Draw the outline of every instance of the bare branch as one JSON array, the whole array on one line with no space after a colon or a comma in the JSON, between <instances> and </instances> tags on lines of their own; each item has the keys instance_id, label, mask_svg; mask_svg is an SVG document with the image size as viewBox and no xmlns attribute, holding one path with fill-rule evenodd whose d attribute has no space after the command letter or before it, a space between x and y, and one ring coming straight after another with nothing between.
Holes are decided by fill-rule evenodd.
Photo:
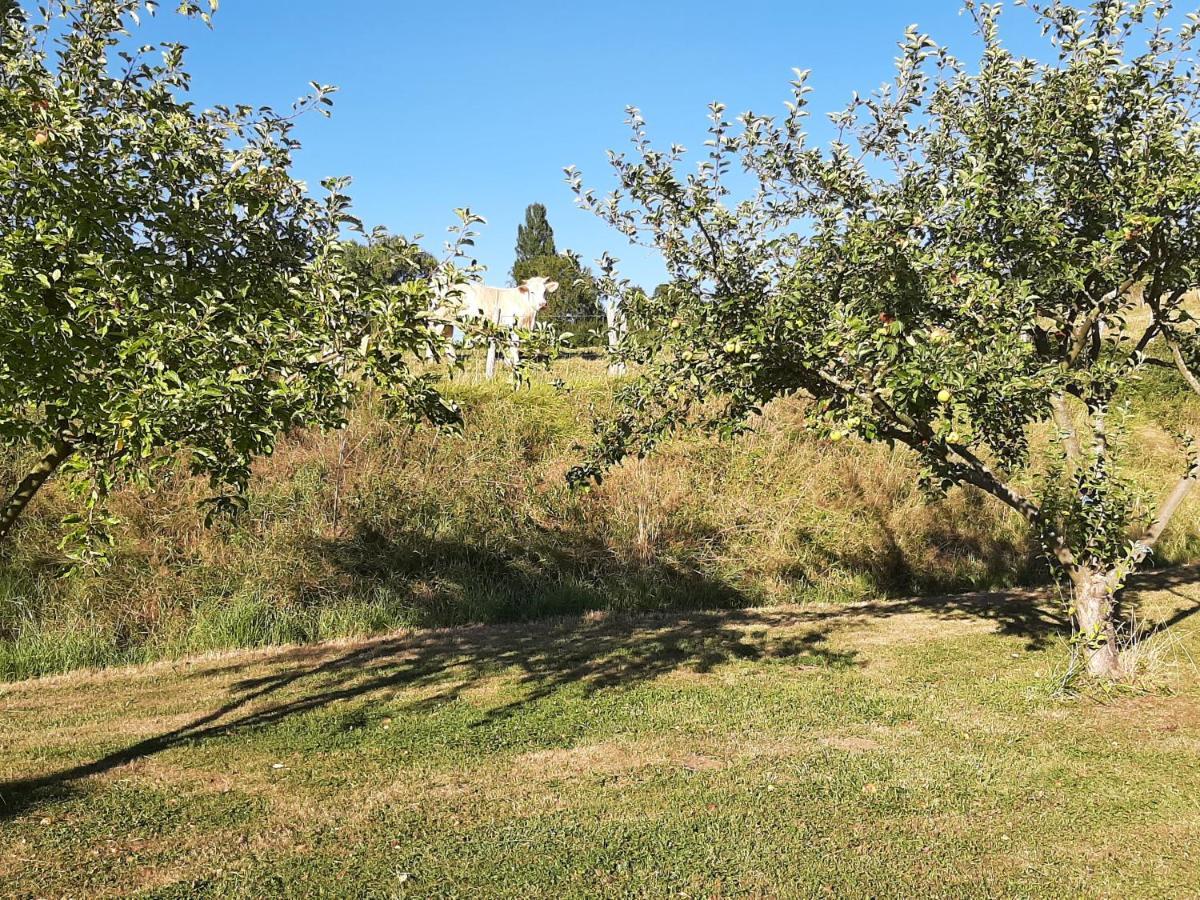
<instances>
[{"instance_id":1,"label":"bare branch","mask_svg":"<svg viewBox=\"0 0 1200 900\"><path fill-rule=\"evenodd\" d=\"M1177 368L1184 379L1196 394L1200 394L1200 381L1191 369L1183 355L1177 340L1169 332L1163 331L1164 340L1171 352Z\"/></svg>"},{"instance_id":2,"label":"bare branch","mask_svg":"<svg viewBox=\"0 0 1200 900\"><path fill-rule=\"evenodd\" d=\"M1196 461L1190 466L1186 475L1179 481L1171 492L1164 500L1150 525L1137 541L1135 545L1135 561L1140 561L1149 554L1180 507L1190 494L1200 477L1200 461Z\"/></svg>"}]
</instances>

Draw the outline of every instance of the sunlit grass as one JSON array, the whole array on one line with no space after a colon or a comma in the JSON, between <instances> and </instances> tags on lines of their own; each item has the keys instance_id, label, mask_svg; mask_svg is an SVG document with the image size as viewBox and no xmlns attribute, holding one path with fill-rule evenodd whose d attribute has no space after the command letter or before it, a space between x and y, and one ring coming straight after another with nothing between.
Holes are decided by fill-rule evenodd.
<instances>
[{"instance_id":1,"label":"sunlit grass","mask_svg":"<svg viewBox=\"0 0 1200 900\"><path fill-rule=\"evenodd\" d=\"M0 879L12 895L293 896L533 897L638 896L1186 896L1200 880L1200 815L1192 787L1200 777L1200 695L1194 666L1176 666L1146 690L1063 698L1056 687L1067 653L1056 610L1025 595L746 611L597 617L409 634L367 643L267 651L13 684L0 689ZM1200 648L1192 614L1200 601L1193 574L1141 583L1135 598L1144 624L1160 623L1193 656Z\"/></svg>"}]
</instances>

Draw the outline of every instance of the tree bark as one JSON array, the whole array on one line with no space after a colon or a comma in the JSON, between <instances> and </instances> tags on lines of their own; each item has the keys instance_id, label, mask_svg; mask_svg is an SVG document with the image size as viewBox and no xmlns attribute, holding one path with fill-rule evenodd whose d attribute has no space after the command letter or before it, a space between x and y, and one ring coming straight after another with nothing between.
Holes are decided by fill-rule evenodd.
<instances>
[{"instance_id":1,"label":"tree bark","mask_svg":"<svg viewBox=\"0 0 1200 900\"><path fill-rule=\"evenodd\" d=\"M1074 593L1073 613L1078 635L1085 649L1088 674L1097 677L1110 679L1121 673L1115 623L1116 605L1111 578L1105 573L1080 569L1073 575Z\"/></svg>"},{"instance_id":2,"label":"tree bark","mask_svg":"<svg viewBox=\"0 0 1200 900\"><path fill-rule=\"evenodd\" d=\"M1077 430L1072 419L1064 396L1060 394L1051 398L1050 403L1053 418L1058 429L1069 461L1073 464L1077 464L1082 455L1082 451Z\"/></svg>"},{"instance_id":3,"label":"tree bark","mask_svg":"<svg viewBox=\"0 0 1200 900\"><path fill-rule=\"evenodd\" d=\"M31 500L54 472L74 451L74 445L64 438L60 437L55 439L53 446L22 480L0 513L0 542L6 538L16 522Z\"/></svg>"},{"instance_id":4,"label":"tree bark","mask_svg":"<svg viewBox=\"0 0 1200 900\"><path fill-rule=\"evenodd\" d=\"M1200 465L1193 465L1163 502L1150 526L1138 541L1139 548L1143 548L1134 561L1138 562L1151 551L1177 511L1191 492L1200 477Z\"/></svg>"}]
</instances>

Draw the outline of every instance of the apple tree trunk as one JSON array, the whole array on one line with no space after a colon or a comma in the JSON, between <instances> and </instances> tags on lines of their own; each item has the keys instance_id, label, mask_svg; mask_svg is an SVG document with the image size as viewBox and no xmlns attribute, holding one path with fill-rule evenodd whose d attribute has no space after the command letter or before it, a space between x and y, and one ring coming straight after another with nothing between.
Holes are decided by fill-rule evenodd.
<instances>
[{"instance_id":1,"label":"apple tree trunk","mask_svg":"<svg viewBox=\"0 0 1200 900\"><path fill-rule=\"evenodd\" d=\"M1073 576L1074 598L1073 611L1077 633L1086 654L1087 670L1092 676L1111 679L1120 673L1120 664L1117 640L1116 621L1117 604L1112 586L1114 582L1111 574L1087 569L1078 572Z\"/></svg>"}]
</instances>

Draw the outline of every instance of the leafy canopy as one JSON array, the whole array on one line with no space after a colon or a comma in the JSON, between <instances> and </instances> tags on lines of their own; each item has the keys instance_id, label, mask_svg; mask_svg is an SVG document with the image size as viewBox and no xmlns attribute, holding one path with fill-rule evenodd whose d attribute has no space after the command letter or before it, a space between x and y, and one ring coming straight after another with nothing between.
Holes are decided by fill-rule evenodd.
<instances>
[{"instance_id":1,"label":"leafy canopy","mask_svg":"<svg viewBox=\"0 0 1200 900\"><path fill-rule=\"evenodd\" d=\"M426 282L392 285L356 278L340 234L355 226L341 179L328 181L324 200L315 199L291 174L294 117L330 105L331 87L319 85L287 115L243 106L198 110L186 98L189 81L180 44L135 47L128 26L156 5L138 0L57 0L34 12L13 4L4 15L0 37L0 441L12 446L55 447L54 466L64 457L94 504L116 477L144 477L179 451L220 490L217 505L234 505L246 486L253 457L270 452L281 432L301 425L338 426L350 397L367 378L383 385L397 412L449 424L457 415L404 360L432 341L422 316L430 304ZM179 11L208 20L209 11L186 1Z\"/></svg>"},{"instance_id":2,"label":"leafy canopy","mask_svg":"<svg viewBox=\"0 0 1200 900\"><path fill-rule=\"evenodd\" d=\"M692 423L735 432L773 398L796 392L812 395L811 422L832 441L851 435L911 447L931 488L969 483L1022 513L1078 583L1097 570L1111 595L1126 571L1148 553L1198 472L1188 436L1181 436L1180 486L1156 508L1120 477L1113 462L1120 393L1149 365L1170 364L1187 384L1199 391L1200 334L1185 302L1200 273L1200 133L1195 120L1200 84L1193 56L1199 18L1175 14L1169 0L1098 0L1085 9L1054 1L1026 4L1050 45L1045 62L1016 56L1001 42L999 5L966 4L983 45L977 66L968 66L913 27L901 43L894 82L831 116L837 136L825 147L810 140L808 73L799 71L783 118L747 113L731 123L722 104L713 104L707 156L686 172L684 147L655 148L639 111L630 109L633 155L611 154L618 190L600 198L567 169L580 201L626 235L661 250L675 289L625 297L631 328L653 335L627 352L643 372L623 393L620 413L599 427L594 455L572 477L586 481L630 452L645 453L669 430ZM1063 463L1041 480L1021 474L1028 461L1030 427L1054 420ZM751 189L736 194L731 184L749 180ZM609 266L610 291L622 285Z\"/></svg>"},{"instance_id":3,"label":"leafy canopy","mask_svg":"<svg viewBox=\"0 0 1200 900\"><path fill-rule=\"evenodd\" d=\"M376 229L364 242L353 240L347 242L345 249L346 264L357 277L388 285L398 285L408 281L432 280L439 270L439 260L414 242L401 235L392 235L381 229Z\"/></svg>"}]
</instances>

